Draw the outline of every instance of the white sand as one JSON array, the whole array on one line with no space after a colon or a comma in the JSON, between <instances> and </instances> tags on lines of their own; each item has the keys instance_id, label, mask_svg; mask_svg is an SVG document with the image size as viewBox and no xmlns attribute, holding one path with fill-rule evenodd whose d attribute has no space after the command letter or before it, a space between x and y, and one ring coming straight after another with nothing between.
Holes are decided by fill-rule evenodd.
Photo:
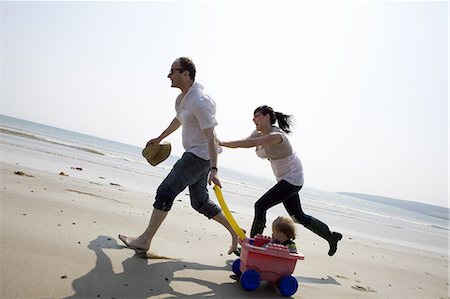
<instances>
[{"instance_id":1,"label":"white sand","mask_svg":"<svg viewBox=\"0 0 450 299\"><path fill-rule=\"evenodd\" d=\"M264 282L255 292L247 292L231 277L231 264L236 257L226 254L230 240L227 232L218 224L198 214L190 206L186 190L176 200L175 204L152 243L151 253L171 259L148 259L123 246L117 234L139 235L146 226L151 215L154 194L139 193L124 186L109 185L108 174L104 174L105 179L94 178L90 181L72 177L76 171L69 167L62 169L68 176L28 168L22 165L1 163L1 298L162 298L190 296L195 297L214 296L218 298L272 298L281 297L273 284ZM448 257L345 235L334 257L328 257L326 242L300 226L297 245L305 256L305 261L298 261L294 274L299 283L299 289L293 298L449 298ZM238 213L234 215L239 224L249 230L252 218ZM15 175L14 171L21 171L34 177ZM234 196L224 193L225 199ZM149 186L154 193L157 186ZM215 198L212 189L209 194Z\"/></svg>"}]
</instances>

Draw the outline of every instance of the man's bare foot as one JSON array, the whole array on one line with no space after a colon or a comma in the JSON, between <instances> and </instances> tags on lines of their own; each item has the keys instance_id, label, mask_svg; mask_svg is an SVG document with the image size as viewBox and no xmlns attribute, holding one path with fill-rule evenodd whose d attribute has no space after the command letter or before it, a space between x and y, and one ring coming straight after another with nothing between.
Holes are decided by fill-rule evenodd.
<instances>
[{"instance_id":1,"label":"man's bare foot","mask_svg":"<svg viewBox=\"0 0 450 299\"><path fill-rule=\"evenodd\" d=\"M145 241L139 238L133 237L128 237L123 235L119 235L118 238L128 247L132 249L133 249L146 252L149 248L149 244L148 246Z\"/></svg>"}]
</instances>

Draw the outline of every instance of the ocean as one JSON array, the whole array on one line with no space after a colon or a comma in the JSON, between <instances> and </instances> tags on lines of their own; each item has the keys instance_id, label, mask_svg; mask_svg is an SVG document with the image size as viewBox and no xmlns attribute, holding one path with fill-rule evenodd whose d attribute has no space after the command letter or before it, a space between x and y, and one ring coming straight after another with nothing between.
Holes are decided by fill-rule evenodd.
<instances>
[{"instance_id":1,"label":"ocean","mask_svg":"<svg viewBox=\"0 0 450 299\"><path fill-rule=\"evenodd\" d=\"M171 155L168 159L156 167L150 166L141 154L142 148L28 121L7 116L0 114L0 160L9 163L16 163L21 166L59 173L71 167L82 167L85 171L75 172L78 177L103 183L102 178L106 175L112 180L127 188L154 194L155 189L149 190L149 181L157 185L165 176L179 157ZM363 194L349 193L335 193L304 187L300 192L302 207L304 211L328 224L332 230L341 232L345 236L357 236L403 246L408 249L422 249L430 252L448 256L449 240L449 208L408 201ZM220 173L224 194L233 194L231 199L225 198L230 209L239 213L253 215L253 206L257 199L275 183L276 181L221 166ZM283 206L279 205L269 210L267 219L274 219L277 215L287 215ZM213 191L209 194L215 199Z\"/></svg>"}]
</instances>

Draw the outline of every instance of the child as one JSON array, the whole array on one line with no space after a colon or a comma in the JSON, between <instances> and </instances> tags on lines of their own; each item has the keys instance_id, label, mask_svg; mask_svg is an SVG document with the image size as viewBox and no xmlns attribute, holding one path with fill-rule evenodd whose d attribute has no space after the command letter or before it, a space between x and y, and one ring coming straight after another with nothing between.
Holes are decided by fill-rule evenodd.
<instances>
[{"instance_id":1,"label":"child","mask_svg":"<svg viewBox=\"0 0 450 299\"><path fill-rule=\"evenodd\" d=\"M295 238L295 225L293 220L289 217L279 216L272 224L272 239L269 243L279 244L283 245L288 247L288 248L291 253L297 253L296 243L293 241Z\"/></svg>"},{"instance_id":2,"label":"child","mask_svg":"<svg viewBox=\"0 0 450 299\"><path fill-rule=\"evenodd\" d=\"M283 245L287 247L290 253L298 253L295 242L293 241L295 238L295 223L290 217L280 216L273 221L272 226L272 237L269 242L267 236L262 236L263 244L259 243L259 245L257 244L256 239L254 243L250 242L250 244L255 246L266 247L271 244L278 244ZM235 280L239 280L239 275L234 274L229 277ZM234 253L240 257L241 252L241 248L238 248ZM235 263L233 263L233 272L236 273L235 270ZM237 273L241 264L238 263ZM260 234L254 238L259 238Z\"/></svg>"},{"instance_id":3,"label":"child","mask_svg":"<svg viewBox=\"0 0 450 299\"><path fill-rule=\"evenodd\" d=\"M292 253L297 253L296 243L293 241L295 238L295 223L290 217L280 216L273 221L272 226L272 238L269 242L262 245L256 245L259 246L265 247L270 244L280 244L288 247L289 251ZM237 248L234 252L239 257L241 253L241 248Z\"/></svg>"}]
</instances>

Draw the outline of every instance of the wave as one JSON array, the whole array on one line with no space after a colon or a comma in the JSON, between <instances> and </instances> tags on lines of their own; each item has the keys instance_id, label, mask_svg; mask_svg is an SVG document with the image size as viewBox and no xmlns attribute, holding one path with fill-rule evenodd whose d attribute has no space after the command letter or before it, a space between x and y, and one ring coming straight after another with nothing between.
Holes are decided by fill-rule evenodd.
<instances>
[{"instance_id":1,"label":"wave","mask_svg":"<svg viewBox=\"0 0 450 299\"><path fill-rule=\"evenodd\" d=\"M371 227L379 227L377 228L385 227L389 227L400 230L432 236L441 239L448 239L447 235L439 234L425 229L426 227L431 228L438 228L442 230L448 230L448 228L440 227L435 226L437 225L424 225L420 227L416 228L410 225L398 225L381 220L371 217L364 217L364 215L357 215L345 213L344 212L330 209L324 209L320 207L314 206L309 206L307 210L314 211L324 213L330 215L334 215L341 218L353 219L353 220L371 224Z\"/></svg>"},{"instance_id":2,"label":"wave","mask_svg":"<svg viewBox=\"0 0 450 299\"><path fill-rule=\"evenodd\" d=\"M390 207L394 207L408 211L442 219L447 221L450 220L450 211L447 207L443 207L429 204L405 200L382 196L376 195L372 195L359 193L343 192L339 192L337 193L349 197L356 198L371 202L375 202L378 204L382 204Z\"/></svg>"},{"instance_id":3,"label":"wave","mask_svg":"<svg viewBox=\"0 0 450 299\"><path fill-rule=\"evenodd\" d=\"M54 144L71 148L84 151L87 152L100 155L105 155L104 153L98 150L86 147L83 147L63 142L57 141L51 139L36 135L19 131L3 128L0 128L0 133L12 135L34 140L46 142L52 144Z\"/></svg>"},{"instance_id":4,"label":"wave","mask_svg":"<svg viewBox=\"0 0 450 299\"><path fill-rule=\"evenodd\" d=\"M448 234L449 228L441 221L429 221L433 224L426 223L428 218L421 217L395 209L388 210L384 213L385 206L377 203L367 203L357 198L342 194L326 192L309 188L304 188L301 195L302 199L302 206L307 210L317 214L324 213L324 219L333 220L343 228L351 231L364 229L365 234L382 237L388 233L395 240L404 240L421 245L422 240L426 240L427 244L438 244L441 248L444 241L448 240ZM80 139L74 134L61 135L61 141L57 132L50 132L48 137L44 131L28 131L22 128L11 128L2 124L0 128L0 144L7 144L15 147L48 154L54 157L62 157L104 166L126 172L124 176L128 178L127 174L137 174L154 178L164 178L171 169L178 157L173 156L156 167L149 166L146 160L141 155L138 147L122 147L111 141L99 142L96 137ZM232 170L222 168L221 181L225 185L224 192L230 193L230 205L239 210L239 213L247 213L253 215L253 203L273 185L273 181L265 181ZM282 204L267 212L277 215L284 212ZM134 187L140 184L140 176ZM29 142L17 141L21 139ZM57 146L48 146L52 144Z\"/></svg>"},{"instance_id":5,"label":"wave","mask_svg":"<svg viewBox=\"0 0 450 299\"><path fill-rule=\"evenodd\" d=\"M428 227L433 227L433 224L425 222L409 219L402 217L398 217L396 216L383 214L378 212L370 211L364 209L351 207L346 205L338 205L334 203L324 202L324 201L312 199L305 196L304 199L325 206L320 208L319 210L325 210L329 213L337 213L349 216L358 217L353 214L346 212L348 211L353 212L356 214L360 214L387 219L394 221L401 222L414 225ZM317 208L317 205L311 205L311 208ZM438 227L442 229L449 230L448 228Z\"/></svg>"},{"instance_id":6,"label":"wave","mask_svg":"<svg viewBox=\"0 0 450 299\"><path fill-rule=\"evenodd\" d=\"M436 225L431 225L431 227L443 230L450 231L450 229L448 227L444 227Z\"/></svg>"},{"instance_id":7,"label":"wave","mask_svg":"<svg viewBox=\"0 0 450 299\"><path fill-rule=\"evenodd\" d=\"M434 228L449 231L448 227L419 221L392 215L388 215L374 211L358 208L351 206L323 200L323 192L308 189L308 193L303 196L303 202L304 206L311 210L317 210L328 214L332 214L360 220L372 219L372 222L394 225L393 223L402 223L424 227ZM95 159L89 159L88 162L145 175L163 177L163 173L158 175L140 168L147 166L147 161L130 155L122 155L119 153L112 153L57 140L37 135L30 133L3 127L0 127L0 133L7 134L57 145L107 157L116 161L124 161L131 164L120 165L116 163L101 162ZM255 199L261 194L268 190L268 188L233 178L225 175L220 179L232 188L225 188L227 192L249 198ZM48 149L39 149L27 146L28 149L79 160L84 160L79 157L55 152ZM158 167L165 171L170 171L171 166L161 163ZM16 144L12 144L2 141L1 143L18 146ZM378 218L387 220L374 220ZM336 194L330 194L331 197Z\"/></svg>"}]
</instances>

